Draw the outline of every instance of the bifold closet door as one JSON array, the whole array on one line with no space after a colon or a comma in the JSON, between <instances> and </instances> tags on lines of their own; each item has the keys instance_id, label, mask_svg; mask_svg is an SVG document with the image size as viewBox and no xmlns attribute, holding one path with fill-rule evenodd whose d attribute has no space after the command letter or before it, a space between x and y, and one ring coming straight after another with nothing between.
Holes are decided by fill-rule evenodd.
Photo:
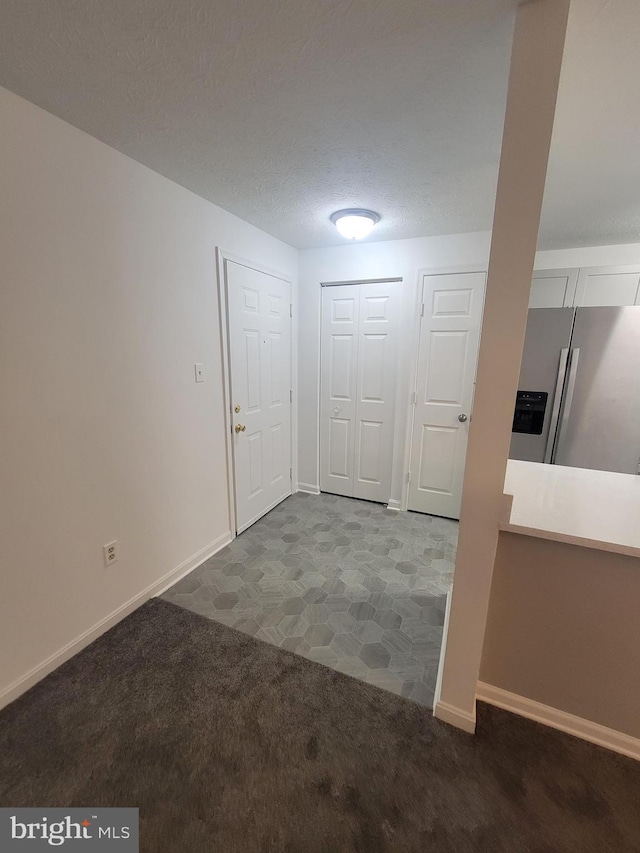
<instances>
[{"instance_id":1,"label":"bifold closet door","mask_svg":"<svg viewBox=\"0 0 640 853\"><path fill-rule=\"evenodd\" d=\"M395 406L396 359L401 285L397 282L334 286L322 288L321 393L320 416L320 490L331 493L383 502L388 501L390 492Z\"/></svg>"},{"instance_id":2,"label":"bifold closet door","mask_svg":"<svg viewBox=\"0 0 640 853\"><path fill-rule=\"evenodd\" d=\"M359 286L331 286L322 289L321 378L320 425L320 490L352 497L355 432L357 359L357 344L359 317Z\"/></svg>"}]
</instances>

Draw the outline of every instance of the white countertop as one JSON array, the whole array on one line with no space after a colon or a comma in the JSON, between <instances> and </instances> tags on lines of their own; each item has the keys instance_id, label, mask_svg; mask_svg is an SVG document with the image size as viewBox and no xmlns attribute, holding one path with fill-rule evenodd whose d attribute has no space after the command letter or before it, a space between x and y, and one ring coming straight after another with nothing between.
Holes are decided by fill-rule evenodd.
<instances>
[{"instance_id":1,"label":"white countertop","mask_svg":"<svg viewBox=\"0 0 640 853\"><path fill-rule=\"evenodd\" d=\"M640 476L519 461L509 459L505 483L505 494L513 497L510 511L506 510L501 529L593 548L636 556L640 556Z\"/></svg>"}]
</instances>

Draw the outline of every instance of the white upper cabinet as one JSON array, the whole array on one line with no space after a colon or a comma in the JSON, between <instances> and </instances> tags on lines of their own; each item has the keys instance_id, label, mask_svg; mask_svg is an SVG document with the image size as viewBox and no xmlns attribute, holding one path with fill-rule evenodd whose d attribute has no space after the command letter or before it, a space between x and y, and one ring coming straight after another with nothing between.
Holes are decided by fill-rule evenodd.
<instances>
[{"instance_id":1,"label":"white upper cabinet","mask_svg":"<svg viewBox=\"0 0 640 853\"><path fill-rule=\"evenodd\" d=\"M587 307L606 306L631 306L640 304L640 266L634 267L622 266L620 267L596 267L580 269L576 294L575 305Z\"/></svg>"},{"instance_id":2,"label":"white upper cabinet","mask_svg":"<svg viewBox=\"0 0 640 853\"><path fill-rule=\"evenodd\" d=\"M529 308L550 308L571 307L574 303L579 269L556 269L552 270L534 271L530 295Z\"/></svg>"},{"instance_id":3,"label":"white upper cabinet","mask_svg":"<svg viewBox=\"0 0 640 853\"><path fill-rule=\"evenodd\" d=\"M591 307L608 306L627 306L640 305L640 265L634 266L596 267L534 271L530 295L529 308Z\"/></svg>"}]
</instances>

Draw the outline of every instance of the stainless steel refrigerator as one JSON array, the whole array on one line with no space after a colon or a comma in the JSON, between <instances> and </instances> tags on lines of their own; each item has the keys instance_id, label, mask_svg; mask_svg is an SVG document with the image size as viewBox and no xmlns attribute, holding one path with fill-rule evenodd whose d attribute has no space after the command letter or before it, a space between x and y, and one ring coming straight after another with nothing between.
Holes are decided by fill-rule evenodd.
<instances>
[{"instance_id":1,"label":"stainless steel refrigerator","mask_svg":"<svg viewBox=\"0 0 640 853\"><path fill-rule=\"evenodd\" d=\"M533 309L529 312L518 393L515 407L510 458L633 474L640 472L640 307L621 307Z\"/></svg>"}]
</instances>

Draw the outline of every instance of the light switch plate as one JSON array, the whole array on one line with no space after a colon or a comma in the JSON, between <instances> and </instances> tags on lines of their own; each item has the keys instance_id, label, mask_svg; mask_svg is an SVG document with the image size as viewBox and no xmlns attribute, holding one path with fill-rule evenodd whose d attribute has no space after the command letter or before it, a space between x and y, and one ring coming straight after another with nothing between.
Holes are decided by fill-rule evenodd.
<instances>
[{"instance_id":1,"label":"light switch plate","mask_svg":"<svg viewBox=\"0 0 640 853\"><path fill-rule=\"evenodd\" d=\"M204 382L205 378L204 373L204 363L194 363L195 377L195 382L197 383Z\"/></svg>"}]
</instances>

